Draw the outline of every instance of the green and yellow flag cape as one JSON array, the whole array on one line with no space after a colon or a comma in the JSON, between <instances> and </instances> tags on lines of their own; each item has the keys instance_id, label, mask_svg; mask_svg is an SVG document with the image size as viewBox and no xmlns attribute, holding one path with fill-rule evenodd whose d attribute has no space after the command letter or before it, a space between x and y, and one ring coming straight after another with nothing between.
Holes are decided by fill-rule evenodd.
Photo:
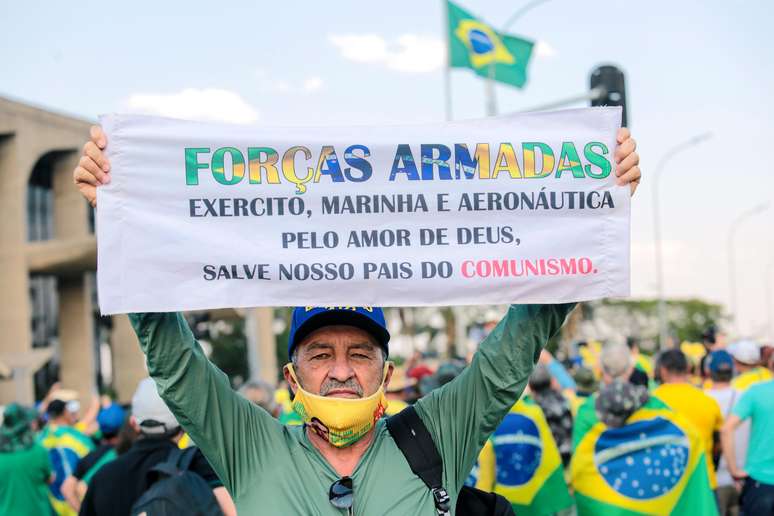
<instances>
[{"instance_id":1,"label":"green and yellow flag cape","mask_svg":"<svg viewBox=\"0 0 774 516\"><path fill-rule=\"evenodd\" d=\"M578 515L691 514L717 515L717 508L707 475L706 458L701 440L684 417L650 402L634 413L622 428L610 428L601 422L595 422L578 440L571 464L571 476L574 489Z\"/></svg>"},{"instance_id":2,"label":"green and yellow flag cape","mask_svg":"<svg viewBox=\"0 0 774 516\"><path fill-rule=\"evenodd\" d=\"M530 398L525 397L516 404L491 436L481 453L479 460L479 481L475 486L481 489L492 490L510 500L516 514L532 516L550 515L572 506L573 502L565 482L559 451L540 407Z\"/></svg>"},{"instance_id":3,"label":"green and yellow flag cape","mask_svg":"<svg viewBox=\"0 0 774 516\"><path fill-rule=\"evenodd\" d=\"M479 76L486 77L521 88L526 83L527 77L526 71L533 48L533 42L513 36L499 33L489 25L480 21L469 13L451 2L447 2L448 14L449 67L472 68Z\"/></svg>"}]
</instances>

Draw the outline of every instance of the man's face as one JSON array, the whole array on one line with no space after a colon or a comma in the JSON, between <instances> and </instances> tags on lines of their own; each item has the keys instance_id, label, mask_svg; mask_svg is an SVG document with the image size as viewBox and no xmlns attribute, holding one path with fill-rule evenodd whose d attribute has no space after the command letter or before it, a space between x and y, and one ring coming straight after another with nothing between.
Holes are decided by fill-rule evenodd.
<instances>
[{"instance_id":1,"label":"man's face","mask_svg":"<svg viewBox=\"0 0 774 516\"><path fill-rule=\"evenodd\" d=\"M350 398L354 399L369 396L375 393L382 383L383 365L383 357L380 347L372 336L363 330L350 326L328 326L319 329L308 336L297 346L297 361L295 367L296 374L301 385L308 392L323 396ZM285 367L284 375L294 393L299 388ZM389 381L392 371L390 364L385 386Z\"/></svg>"}]
</instances>

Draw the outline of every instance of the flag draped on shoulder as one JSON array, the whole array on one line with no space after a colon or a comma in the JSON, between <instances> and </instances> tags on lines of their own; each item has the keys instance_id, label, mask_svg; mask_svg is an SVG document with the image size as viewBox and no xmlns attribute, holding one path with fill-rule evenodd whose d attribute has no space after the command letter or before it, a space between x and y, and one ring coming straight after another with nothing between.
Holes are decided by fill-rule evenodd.
<instances>
[{"instance_id":1,"label":"flag draped on shoulder","mask_svg":"<svg viewBox=\"0 0 774 516\"><path fill-rule=\"evenodd\" d=\"M479 20L468 12L451 2L447 2L448 12L449 66L454 67L470 68L482 77L486 77L521 88L525 85L527 78L527 66L531 56L534 43L524 39L498 32L489 25Z\"/></svg>"},{"instance_id":2,"label":"flag draped on shoulder","mask_svg":"<svg viewBox=\"0 0 774 516\"><path fill-rule=\"evenodd\" d=\"M571 464L571 475L579 515L684 514L716 514L716 505L707 474L706 458L701 440L684 418L668 409L644 406L633 414L621 428L612 428L599 421L595 424L579 439Z\"/></svg>"},{"instance_id":3,"label":"flag draped on shoulder","mask_svg":"<svg viewBox=\"0 0 774 516\"><path fill-rule=\"evenodd\" d=\"M520 515L537 516L549 515L571 506L573 502L564 479L562 464L558 449L541 408L531 398L524 398L513 407L490 438L495 458L494 492L502 495L510 501L516 513Z\"/></svg>"}]
</instances>

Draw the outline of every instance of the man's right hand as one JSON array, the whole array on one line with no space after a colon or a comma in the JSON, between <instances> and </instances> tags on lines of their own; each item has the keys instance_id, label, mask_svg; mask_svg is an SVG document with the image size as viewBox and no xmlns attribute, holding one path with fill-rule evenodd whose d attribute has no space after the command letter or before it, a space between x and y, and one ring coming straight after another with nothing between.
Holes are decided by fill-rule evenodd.
<instances>
[{"instance_id":1,"label":"man's right hand","mask_svg":"<svg viewBox=\"0 0 774 516\"><path fill-rule=\"evenodd\" d=\"M96 188L101 185L106 184L110 182L110 166L108 161L103 152L107 145L107 139L105 134L100 126L92 126L90 130L90 140L84 145L81 157L78 164L73 173L74 183L81 193L92 206L96 208Z\"/></svg>"}]
</instances>

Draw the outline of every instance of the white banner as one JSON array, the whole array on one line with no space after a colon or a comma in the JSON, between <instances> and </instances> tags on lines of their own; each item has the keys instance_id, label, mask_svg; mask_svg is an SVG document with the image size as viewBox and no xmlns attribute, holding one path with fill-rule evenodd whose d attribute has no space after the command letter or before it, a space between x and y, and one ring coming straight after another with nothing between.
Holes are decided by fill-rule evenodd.
<instances>
[{"instance_id":1,"label":"white banner","mask_svg":"<svg viewBox=\"0 0 774 516\"><path fill-rule=\"evenodd\" d=\"M629 188L615 186L615 137L621 116L620 108L592 108L429 125L328 128L272 128L188 122L144 116L110 115L100 119L107 133L112 182L99 188L97 213L99 302L102 314L263 306L439 305L566 302L629 295Z\"/></svg>"}]
</instances>

